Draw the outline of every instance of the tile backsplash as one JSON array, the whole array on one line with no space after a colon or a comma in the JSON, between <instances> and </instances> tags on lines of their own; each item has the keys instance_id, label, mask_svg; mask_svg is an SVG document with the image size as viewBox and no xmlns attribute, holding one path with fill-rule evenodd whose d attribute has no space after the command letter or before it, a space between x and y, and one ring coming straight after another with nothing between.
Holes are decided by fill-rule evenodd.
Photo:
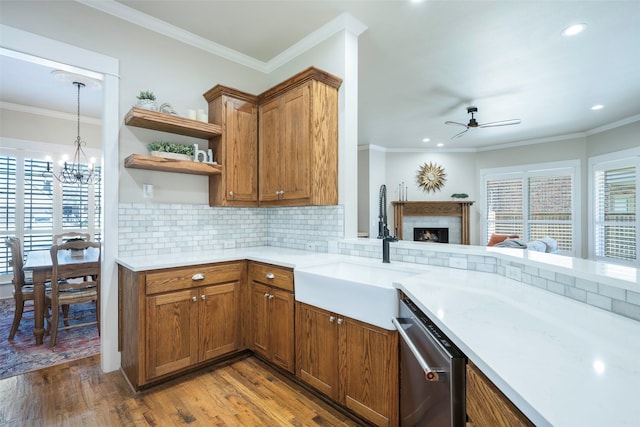
<instances>
[{"instance_id":1,"label":"tile backsplash","mask_svg":"<svg viewBox=\"0 0 640 427\"><path fill-rule=\"evenodd\" d=\"M218 208L205 205L181 204L143 204L119 203L119 235L118 250L119 256L142 256L212 250L230 248L241 248L267 245L297 249L308 249L320 252L328 252L328 241L340 239L344 236L343 206L263 208Z\"/></svg>"}]
</instances>

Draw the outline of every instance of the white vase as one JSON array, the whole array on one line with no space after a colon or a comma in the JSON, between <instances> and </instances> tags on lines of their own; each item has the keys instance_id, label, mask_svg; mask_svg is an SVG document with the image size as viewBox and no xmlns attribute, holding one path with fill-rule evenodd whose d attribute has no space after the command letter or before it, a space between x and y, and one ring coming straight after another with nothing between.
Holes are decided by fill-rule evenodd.
<instances>
[{"instance_id":1,"label":"white vase","mask_svg":"<svg viewBox=\"0 0 640 427\"><path fill-rule=\"evenodd\" d=\"M138 99L136 106L140 108L148 109L150 110L157 111L157 106L155 100L143 99L139 100Z\"/></svg>"}]
</instances>

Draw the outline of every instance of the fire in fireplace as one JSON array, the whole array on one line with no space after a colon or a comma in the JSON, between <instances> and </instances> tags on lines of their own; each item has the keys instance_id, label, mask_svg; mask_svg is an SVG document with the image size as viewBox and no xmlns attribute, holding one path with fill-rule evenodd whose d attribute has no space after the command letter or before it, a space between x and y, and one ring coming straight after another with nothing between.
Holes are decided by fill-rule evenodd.
<instances>
[{"instance_id":1,"label":"fire in fireplace","mask_svg":"<svg viewBox=\"0 0 640 427\"><path fill-rule=\"evenodd\" d=\"M414 235L414 241L445 243L449 243L449 228L436 228L432 227L426 228L417 228L417 227L413 229Z\"/></svg>"}]
</instances>

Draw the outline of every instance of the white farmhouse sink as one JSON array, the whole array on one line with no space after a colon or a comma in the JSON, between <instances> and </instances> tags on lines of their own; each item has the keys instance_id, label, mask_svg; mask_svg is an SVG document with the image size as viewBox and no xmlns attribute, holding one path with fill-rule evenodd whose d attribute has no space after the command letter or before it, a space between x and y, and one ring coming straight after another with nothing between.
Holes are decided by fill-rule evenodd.
<instances>
[{"instance_id":1,"label":"white farmhouse sink","mask_svg":"<svg viewBox=\"0 0 640 427\"><path fill-rule=\"evenodd\" d=\"M298 269L294 269L295 289L295 299L302 302L390 330L396 329L391 322L391 318L398 316L398 295L393 283L401 279L423 273L424 269L407 268L398 264L383 264L379 261L375 264L365 261L361 263L339 261L333 263Z\"/></svg>"}]
</instances>

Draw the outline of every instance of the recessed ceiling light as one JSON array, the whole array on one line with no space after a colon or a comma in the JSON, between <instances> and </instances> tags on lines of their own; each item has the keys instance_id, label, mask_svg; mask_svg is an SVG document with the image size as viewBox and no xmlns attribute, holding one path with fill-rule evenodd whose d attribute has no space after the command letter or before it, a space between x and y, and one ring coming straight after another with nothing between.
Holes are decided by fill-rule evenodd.
<instances>
[{"instance_id":1,"label":"recessed ceiling light","mask_svg":"<svg viewBox=\"0 0 640 427\"><path fill-rule=\"evenodd\" d=\"M425 143L430 141L430 138L424 138L423 137L422 142L426 142Z\"/></svg>"},{"instance_id":2,"label":"recessed ceiling light","mask_svg":"<svg viewBox=\"0 0 640 427\"><path fill-rule=\"evenodd\" d=\"M604 106L600 104L596 104L591 107L591 110L599 110L604 108Z\"/></svg>"},{"instance_id":3,"label":"recessed ceiling light","mask_svg":"<svg viewBox=\"0 0 640 427\"><path fill-rule=\"evenodd\" d=\"M438 142L437 147L442 147L445 145L443 143L439 143Z\"/></svg>"},{"instance_id":4,"label":"recessed ceiling light","mask_svg":"<svg viewBox=\"0 0 640 427\"><path fill-rule=\"evenodd\" d=\"M574 36L580 33L586 28L586 24L582 23L578 23L580 24L574 24L567 27L562 31L562 35L568 37Z\"/></svg>"}]
</instances>

